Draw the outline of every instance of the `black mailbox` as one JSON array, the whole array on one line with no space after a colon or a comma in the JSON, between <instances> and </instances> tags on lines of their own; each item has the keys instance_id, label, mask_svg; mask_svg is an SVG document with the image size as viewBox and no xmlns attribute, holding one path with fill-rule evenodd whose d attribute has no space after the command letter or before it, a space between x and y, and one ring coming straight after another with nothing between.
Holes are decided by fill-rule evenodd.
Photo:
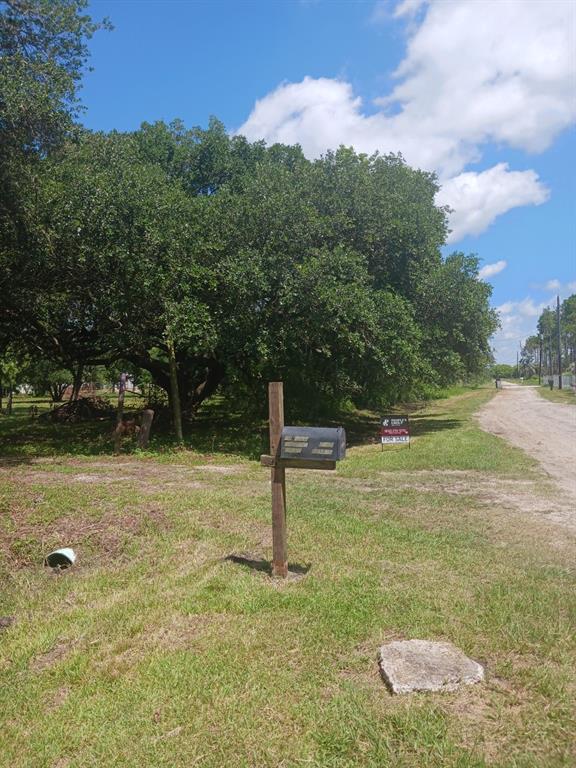
<instances>
[{"instance_id":1,"label":"black mailbox","mask_svg":"<svg viewBox=\"0 0 576 768\"><path fill-rule=\"evenodd\" d=\"M346 448L346 436L344 428L292 427L288 426L282 429L280 459L296 459L312 461L328 461L333 462L345 458Z\"/></svg>"}]
</instances>

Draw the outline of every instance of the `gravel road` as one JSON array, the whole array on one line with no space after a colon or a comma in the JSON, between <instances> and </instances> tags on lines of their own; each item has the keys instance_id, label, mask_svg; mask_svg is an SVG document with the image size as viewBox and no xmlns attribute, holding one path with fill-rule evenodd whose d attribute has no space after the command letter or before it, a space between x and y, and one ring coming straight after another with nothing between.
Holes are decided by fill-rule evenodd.
<instances>
[{"instance_id":1,"label":"gravel road","mask_svg":"<svg viewBox=\"0 0 576 768\"><path fill-rule=\"evenodd\" d=\"M539 396L533 387L504 383L503 388L478 414L480 425L485 430L502 437L515 446L522 448L526 453L538 460L544 470L558 485L565 492L566 502L570 508L570 514L576 518L576 406L569 404L553 403Z\"/></svg>"}]
</instances>

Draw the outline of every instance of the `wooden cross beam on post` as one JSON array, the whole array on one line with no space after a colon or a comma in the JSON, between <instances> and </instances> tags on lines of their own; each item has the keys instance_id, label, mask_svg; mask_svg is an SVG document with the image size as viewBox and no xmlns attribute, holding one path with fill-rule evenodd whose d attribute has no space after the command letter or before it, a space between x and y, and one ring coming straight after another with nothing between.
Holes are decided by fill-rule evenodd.
<instances>
[{"instance_id":1,"label":"wooden cross beam on post","mask_svg":"<svg viewBox=\"0 0 576 768\"><path fill-rule=\"evenodd\" d=\"M272 502L272 531L273 547L272 576L284 578L288 575L286 505L285 468L296 468L326 470L334 470L336 466L335 458L343 458L345 453L345 434L343 429L330 429L326 430L310 428L284 428L283 382L269 382L269 421L270 455L261 455L261 465L271 469ZM288 433L296 431L298 435L286 435L286 444L285 449L290 455L282 455L283 430Z\"/></svg>"}]
</instances>

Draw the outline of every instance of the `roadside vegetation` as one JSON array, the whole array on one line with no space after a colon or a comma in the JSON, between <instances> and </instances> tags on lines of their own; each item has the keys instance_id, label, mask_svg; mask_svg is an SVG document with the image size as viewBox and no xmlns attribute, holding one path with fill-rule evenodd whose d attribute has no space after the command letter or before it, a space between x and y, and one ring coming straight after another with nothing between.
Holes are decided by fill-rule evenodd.
<instances>
[{"instance_id":1,"label":"roadside vegetation","mask_svg":"<svg viewBox=\"0 0 576 768\"><path fill-rule=\"evenodd\" d=\"M557 403L572 404L576 404L576 393L570 388L559 390L558 388L551 390L547 387L543 386L538 388L538 393L546 399Z\"/></svg>"},{"instance_id":2,"label":"roadside vegetation","mask_svg":"<svg viewBox=\"0 0 576 768\"><path fill-rule=\"evenodd\" d=\"M519 363L520 375L526 376L537 376L540 369L544 381L550 376L558 373L560 368L564 374L574 374L576 358L576 293L560 302L556 310L548 307L543 310L538 320L537 327L538 334L529 337L523 342Z\"/></svg>"},{"instance_id":3,"label":"roadside vegetation","mask_svg":"<svg viewBox=\"0 0 576 768\"><path fill-rule=\"evenodd\" d=\"M221 414L230 431L228 442L203 450L158 450L112 459L103 445L94 457L82 423L58 428L67 438L56 442L50 427L29 422L23 402L13 417L0 420L3 439L10 435L12 448L0 463L1 616L14 621L0 631L1 765L26 768L53 766L219 766L385 766L568 766L574 762L575 620L574 537L526 510L546 509L548 481L525 455L479 429L472 414L494 394L492 388L470 389L412 412L413 446L380 451L377 415L366 411L349 415L353 446L335 473L288 471L289 556L295 576L280 584L270 579L270 494L267 471L260 467L231 414ZM380 644L393 638L448 639L488 667L487 683L454 693L391 697L378 675L376 656ZM74 546L78 564L57 576L42 566L42 557L54 546Z\"/></svg>"}]
</instances>

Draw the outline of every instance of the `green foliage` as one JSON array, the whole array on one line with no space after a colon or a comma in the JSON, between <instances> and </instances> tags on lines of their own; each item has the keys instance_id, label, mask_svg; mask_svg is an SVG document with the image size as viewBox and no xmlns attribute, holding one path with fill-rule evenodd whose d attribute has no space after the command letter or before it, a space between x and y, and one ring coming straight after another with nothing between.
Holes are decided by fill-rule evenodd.
<instances>
[{"instance_id":1,"label":"green foliage","mask_svg":"<svg viewBox=\"0 0 576 768\"><path fill-rule=\"evenodd\" d=\"M72 120L78 111L77 87L88 57L86 41L99 28L84 11L88 5L87 0L4 0L0 9L0 89L2 93L0 117L3 136L2 151L12 157L14 152L23 154L45 152L58 143L73 126Z\"/></svg>"},{"instance_id":2,"label":"green foliage","mask_svg":"<svg viewBox=\"0 0 576 768\"><path fill-rule=\"evenodd\" d=\"M4 381L11 386L16 385L22 370L22 364L17 355L12 348L8 348L0 358L0 381Z\"/></svg>"},{"instance_id":3,"label":"green foliage","mask_svg":"<svg viewBox=\"0 0 576 768\"><path fill-rule=\"evenodd\" d=\"M490 285L478 279L478 260L476 256L457 252L452 254L440 265L430 272L422 282L418 299L418 313L425 331L426 352L441 383L445 384L482 371L491 358L488 341L499 325L495 310L489 309Z\"/></svg>"},{"instance_id":4,"label":"green foliage","mask_svg":"<svg viewBox=\"0 0 576 768\"><path fill-rule=\"evenodd\" d=\"M270 146L229 135L214 117L206 129L186 129L181 122L146 124L132 134L69 132L75 105L75 86L86 58L85 40L97 27L81 13L84 3L61 0L35 44L55 54L50 115L61 120L61 132L35 138L34 186L18 204L27 216L22 238L11 241L2 253L3 309L0 318L0 339L17 340L30 355L71 370L77 383L88 365L121 365L148 372L154 383L169 392L169 344L174 344L178 389L185 411L191 413L220 386L258 398L267 380L282 377L295 395L295 407L311 412L320 401L336 406L350 399L362 404L390 403L430 386L443 385L479 372L488 356L487 341L496 324L488 307L489 287L477 279L477 259L456 253L443 262L439 253L446 234L446 210L435 207L436 178L408 167L400 156L365 156L344 147L310 163L298 147ZM27 23L41 4L11 4ZM31 53L27 65L33 74L44 59ZM49 32L55 36L55 48L49 46Z\"/></svg>"},{"instance_id":5,"label":"green foliage","mask_svg":"<svg viewBox=\"0 0 576 768\"><path fill-rule=\"evenodd\" d=\"M299 149L255 144L229 137L214 119L207 130L186 131L180 123L147 125L133 134L83 134L44 160L36 194L38 238L26 264L12 263L9 303L24 341L68 367L125 361L149 372L155 382L169 391L168 340L174 340L180 394L186 410L192 411L222 383L258 394L266 380L283 377L301 404L311 410L320 399L336 404L350 397L363 404L391 402L418 390L422 382L445 384L480 370L488 355L487 339L496 325L488 306L489 287L477 279L477 259L456 253L443 262L438 251L445 233L445 212L434 207L435 178L408 168L399 156L368 157L343 149L314 162L306 161Z\"/></svg>"},{"instance_id":6,"label":"green foliage","mask_svg":"<svg viewBox=\"0 0 576 768\"><path fill-rule=\"evenodd\" d=\"M35 214L33 205L36 177L42 159L72 133L79 106L76 92L88 55L86 42L99 27L83 12L87 5L86 0L4 0L0 6L0 154L0 281L3 276L1 258L8 249L25 249L30 243Z\"/></svg>"},{"instance_id":7,"label":"green foliage","mask_svg":"<svg viewBox=\"0 0 576 768\"><path fill-rule=\"evenodd\" d=\"M494 378L498 378L507 379L516 377L516 366L511 365L507 364L496 364L491 367L491 374Z\"/></svg>"},{"instance_id":8,"label":"green foliage","mask_svg":"<svg viewBox=\"0 0 576 768\"><path fill-rule=\"evenodd\" d=\"M67 387L72 383L73 375L71 371L61 367L55 363L47 359L29 358L23 368L21 377L24 383L32 388L34 395L39 396L50 394L51 398L53 402L60 402Z\"/></svg>"}]
</instances>

